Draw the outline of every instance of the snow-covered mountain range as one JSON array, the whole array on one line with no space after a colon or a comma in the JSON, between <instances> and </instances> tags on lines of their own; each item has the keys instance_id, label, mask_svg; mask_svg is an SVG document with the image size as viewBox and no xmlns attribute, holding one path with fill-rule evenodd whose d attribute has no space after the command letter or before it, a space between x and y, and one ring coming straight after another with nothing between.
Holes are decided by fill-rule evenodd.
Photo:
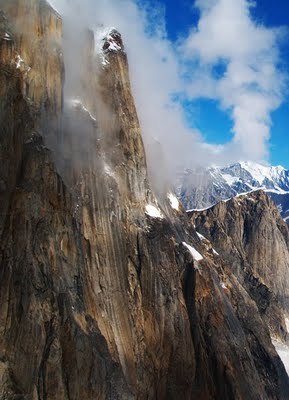
<instances>
[{"instance_id":1,"label":"snow-covered mountain range","mask_svg":"<svg viewBox=\"0 0 289 400\"><path fill-rule=\"evenodd\" d=\"M182 178L182 183L179 190L179 195L184 205L188 209L200 209L208 207L220 201L236 196L236 195L262 189L270 196L277 205L284 219L289 223L289 171L281 166L266 166L253 162L240 162L224 167L210 167L206 169L201 168L194 170L188 170Z\"/></svg>"}]
</instances>

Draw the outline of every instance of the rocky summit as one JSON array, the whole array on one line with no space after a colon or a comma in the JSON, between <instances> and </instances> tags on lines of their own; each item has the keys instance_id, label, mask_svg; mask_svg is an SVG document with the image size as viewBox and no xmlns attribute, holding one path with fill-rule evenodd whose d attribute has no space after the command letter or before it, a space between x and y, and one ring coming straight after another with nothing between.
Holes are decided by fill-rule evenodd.
<instances>
[{"instance_id":1,"label":"rocky summit","mask_svg":"<svg viewBox=\"0 0 289 400\"><path fill-rule=\"evenodd\" d=\"M288 288L284 278L288 272L288 229L280 217L277 209L263 192L221 204L206 212L188 215L171 191L158 199L150 185L139 122L130 86L128 60L120 33L111 28L95 32L86 30L79 57L82 61L75 92L66 88L65 77L69 80L63 45L62 18L45 0L0 0L0 158L0 396L1 400L116 400L143 399L287 400L289 395L289 379L284 366L272 342L272 336L283 346L287 344Z\"/></svg>"}]
</instances>

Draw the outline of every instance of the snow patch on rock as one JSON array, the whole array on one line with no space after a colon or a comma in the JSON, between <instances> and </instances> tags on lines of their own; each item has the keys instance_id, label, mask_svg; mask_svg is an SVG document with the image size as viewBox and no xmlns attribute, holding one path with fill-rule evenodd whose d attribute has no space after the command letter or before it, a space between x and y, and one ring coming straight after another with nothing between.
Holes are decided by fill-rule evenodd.
<instances>
[{"instance_id":1,"label":"snow patch on rock","mask_svg":"<svg viewBox=\"0 0 289 400\"><path fill-rule=\"evenodd\" d=\"M171 193L170 194L169 192L167 196L170 202L172 208L178 211L179 209L179 201L175 195Z\"/></svg>"},{"instance_id":2,"label":"snow patch on rock","mask_svg":"<svg viewBox=\"0 0 289 400\"><path fill-rule=\"evenodd\" d=\"M5 32L4 36L2 37L4 40L11 41L12 39L11 35L9 33Z\"/></svg>"},{"instance_id":3,"label":"snow patch on rock","mask_svg":"<svg viewBox=\"0 0 289 400\"><path fill-rule=\"evenodd\" d=\"M159 208L151 204L147 204L149 205L146 205L146 214L154 218L156 218L163 219L164 217Z\"/></svg>"},{"instance_id":4,"label":"snow patch on rock","mask_svg":"<svg viewBox=\"0 0 289 400\"><path fill-rule=\"evenodd\" d=\"M15 60L16 64L16 69L20 69L23 64L25 64L24 61L19 54L16 56L16 62Z\"/></svg>"},{"instance_id":5,"label":"snow patch on rock","mask_svg":"<svg viewBox=\"0 0 289 400\"><path fill-rule=\"evenodd\" d=\"M109 62L105 54L110 51L116 52L122 50L121 46L117 43L113 35L114 34L118 33L116 29L113 27L100 27L94 31L95 47L96 54L100 59L102 65L105 66L109 64ZM105 43L106 44L106 48L104 50L104 48Z\"/></svg>"},{"instance_id":6,"label":"snow patch on rock","mask_svg":"<svg viewBox=\"0 0 289 400\"><path fill-rule=\"evenodd\" d=\"M203 242L203 240L207 240L203 235L196 231L197 234L201 241L202 240Z\"/></svg>"},{"instance_id":7,"label":"snow patch on rock","mask_svg":"<svg viewBox=\"0 0 289 400\"><path fill-rule=\"evenodd\" d=\"M203 256L193 247L185 242L182 242L182 243L190 252L192 256L195 261L199 261L203 260Z\"/></svg>"},{"instance_id":8,"label":"snow patch on rock","mask_svg":"<svg viewBox=\"0 0 289 400\"><path fill-rule=\"evenodd\" d=\"M31 70L31 67L25 63L25 62L22 58L20 54L17 53L13 60L11 62L14 67L15 65L15 68L26 74Z\"/></svg>"}]
</instances>

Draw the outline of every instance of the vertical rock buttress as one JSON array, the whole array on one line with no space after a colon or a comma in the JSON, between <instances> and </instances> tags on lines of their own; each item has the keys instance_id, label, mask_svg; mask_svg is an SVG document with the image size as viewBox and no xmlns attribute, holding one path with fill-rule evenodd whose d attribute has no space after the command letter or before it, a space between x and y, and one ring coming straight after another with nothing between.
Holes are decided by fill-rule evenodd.
<instances>
[{"instance_id":1,"label":"vertical rock buttress","mask_svg":"<svg viewBox=\"0 0 289 400\"><path fill-rule=\"evenodd\" d=\"M127 61L123 48L117 52L106 51L108 63L90 84L93 90L86 98L87 108L79 100L75 109L67 111L72 118L82 122L75 137L70 136L69 127L61 116L63 105L63 61L60 47L61 19L44 1L2 2L1 76L2 104L2 157L8 157L1 171L1 218L1 287L0 296L1 340L0 344L1 376L0 394L3 399L18 396L29 399L86 399L173 398L178 392L179 398L187 398L191 390L195 368L190 327L174 252L174 243L170 237L164 240L151 234L150 217L145 214L146 203L157 203L148 185L144 151L138 121L129 83ZM89 148L84 151L85 158L74 164L75 138L83 130L89 134ZM54 134L64 150L59 163L47 145ZM63 122L48 125L52 118ZM83 77L84 94L87 83ZM87 65L92 71L96 65Z\"/></svg>"}]
</instances>

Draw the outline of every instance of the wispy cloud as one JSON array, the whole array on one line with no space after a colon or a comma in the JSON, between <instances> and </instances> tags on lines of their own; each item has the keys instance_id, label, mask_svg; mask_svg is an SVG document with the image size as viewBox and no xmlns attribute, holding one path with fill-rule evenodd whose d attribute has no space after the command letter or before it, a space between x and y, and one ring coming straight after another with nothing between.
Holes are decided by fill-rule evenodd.
<instances>
[{"instance_id":1,"label":"wispy cloud","mask_svg":"<svg viewBox=\"0 0 289 400\"><path fill-rule=\"evenodd\" d=\"M128 0L51 0L62 15L72 21L72 27L84 25L95 27L99 24L116 27L122 34L129 59L132 86L141 123L150 166L152 170L158 170L158 177L161 181L173 176L179 167L191 167L198 164L221 163L235 161L239 159L264 159L267 155L267 144L270 133L270 113L282 102L285 78L278 68L279 59L278 46L282 31L267 28L254 22L250 13L251 2L244 0L197 0L194 5L199 8L200 18L197 26L193 26L189 35L178 45L169 41L165 29L163 9L152 10L147 3ZM177 102L175 98L185 98L193 100L201 97L218 100L221 108L232 117L232 141L226 145L216 146L204 143L201 133L188 127L181 101Z\"/></svg>"}]
</instances>

